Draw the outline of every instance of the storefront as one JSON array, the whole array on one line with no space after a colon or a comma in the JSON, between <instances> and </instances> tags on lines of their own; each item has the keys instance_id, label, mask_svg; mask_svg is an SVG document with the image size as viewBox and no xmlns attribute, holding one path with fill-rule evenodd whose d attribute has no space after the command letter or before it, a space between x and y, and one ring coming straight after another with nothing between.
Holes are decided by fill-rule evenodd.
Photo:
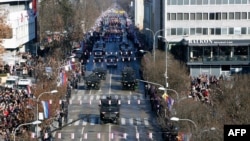
<instances>
[{"instance_id":1,"label":"storefront","mask_svg":"<svg viewBox=\"0 0 250 141\"><path fill-rule=\"evenodd\" d=\"M206 74L219 76L220 75L226 75L234 73L246 73L250 72L250 40L189 40L189 43L187 47L187 57L188 55L187 62L188 67L189 65L190 71L190 75L195 76L199 75L200 74Z\"/></svg>"}]
</instances>

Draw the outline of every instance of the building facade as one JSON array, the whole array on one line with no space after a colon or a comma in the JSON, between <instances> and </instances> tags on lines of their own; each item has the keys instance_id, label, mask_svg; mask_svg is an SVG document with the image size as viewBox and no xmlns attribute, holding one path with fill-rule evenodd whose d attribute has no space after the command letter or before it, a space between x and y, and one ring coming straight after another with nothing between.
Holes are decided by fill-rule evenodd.
<instances>
[{"instance_id":1,"label":"building facade","mask_svg":"<svg viewBox=\"0 0 250 141\"><path fill-rule=\"evenodd\" d=\"M4 14L6 18L6 22L9 26L11 29L11 35L10 37L2 38L2 46L4 47L5 51L5 52L2 57L3 61L8 64L13 64L19 60L20 60L16 54L19 52L24 52L28 51L28 49L32 47L33 40L36 38L36 19L37 15L36 6L36 0L1 0L0 3L0 8L1 14Z\"/></svg>"},{"instance_id":2,"label":"building facade","mask_svg":"<svg viewBox=\"0 0 250 141\"><path fill-rule=\"evenodd\" d=\"M216 75L217 76L231 74L231 73L250 72L250 0L165 0L164 9L164 23L165 31L164 36L167 40L169 44L168 49L182 56L182 59L185 60L190 70L190 75L195 76L202 74ZM188 40L188 44L184 46L179 45L173 46L180 41L184 38Z\"/></svg>"}]
</instances>

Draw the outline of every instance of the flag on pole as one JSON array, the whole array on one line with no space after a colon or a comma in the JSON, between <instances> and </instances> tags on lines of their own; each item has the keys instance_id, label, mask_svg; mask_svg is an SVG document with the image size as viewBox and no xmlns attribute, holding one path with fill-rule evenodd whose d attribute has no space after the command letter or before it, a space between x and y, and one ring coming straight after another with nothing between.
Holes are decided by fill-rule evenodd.
<instances>
[{"instance_id":1,"label":"flag on pole","mask_svg":"<svg viewBox=\"0 0 250 141\"><path fill-rule=\"evenodd\" d=\"M172 107L174 103L174 99L173 99L170 97L168 97L168 102L167 103L169 111L171 111Z\"/></svg>"},{"instance_id":2,"label":"flag on pole","mask_svg":"<svg viewBox=\"0 0 250 141\"><path fill-rule=\"evenodd\" d=\"M45 119L49 118L49 106L48 101L41 101L43 107L44 113L44 118L47 118Z\"/></svg>"}]
</instances>

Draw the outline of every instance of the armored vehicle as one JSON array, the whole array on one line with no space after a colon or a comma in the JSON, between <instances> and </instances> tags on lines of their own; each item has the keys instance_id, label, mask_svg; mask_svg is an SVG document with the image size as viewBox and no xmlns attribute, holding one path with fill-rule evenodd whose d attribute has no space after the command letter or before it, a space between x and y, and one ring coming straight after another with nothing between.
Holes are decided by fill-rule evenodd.
<instances>
[{"instance_id":1,"label":"armored vehicle","mask_svg":"<svg viewBox=\"0 0 250 141\"><path fill-rule=\"evenodd\" d=\"M100 89L100 85L101 79L94 73L91 74L87 76L86 78L85 76L85 81L86 89L94 89L99 90Z\"/></svg>"},{"instance_id":2,"label":"armored vehicle","mask_svg":"<svg viewBox=\"0 0 250 141\"><path fill-rule=\"evenodd\" d=\"M118 62L118 58L117 55L113 54L109 54L111 55L107 55L106 58L106 63L107 67L117 67Z\"/></svg>"},{"instance_id":3,"label":"armored vehicle","mask_svg":"<svg viewBox=\"0 0 250 141\"><path fill-rule=\"evenodd\" d=\"M125 67L122 72L122 79L121 81L122 85L122 89L131 90L135 90L135 89L137 85L137 83L135 75L135 70L134 72L133 68L129 67Z\"/></svg>"},{"instance_id":4,"label":"armored vehicle","mask_svg":"<svg viewBox=\"0 0 250 141\"><path fill-rule=\"evenodd\" d=\"M132 47L131 47L126 43L122 43L121 45L120 43L119 49L120 47L120 52L122 61L130 61L132 57L133 52L132 51Z\"/></svg>"},{"instance_id":5,"label":"armored vehicle","mask_svg":"<svg viewBox=\"0 0 250 141\"><path fill-rule=\"evenodd\" d=\"M95 73L97 77L98 76L100 79L105 80L106 78L107 70L103 68L99 67L98 67L93 70L94 75Z\"/></svg>"},{"instance_id":6,"label":"armored vehicle","mask_svg":"<svg viewBox=\"0 0 250 141\"><path fill-rule=\"evenodd\" d=\"M97 48L93 49L92 53L93 51L94 60L95 62L99 62L103 61L104 57L105 57L105 53L104 49L100 48Z\"/></svg>"},{"instance_id":7,"label":"armored vehicle","mask_svg":"<svg viewBox=\"0 0 250 141\"><path fill-rule=\"evenodd\" d=\"M112 97L108 97L105 99L101 99L100 102L100 106L99 104L100 110L100 118L101 124L108 122L113 123L119 124L120 108L119 100L118 99L110 98Z\"/></svg>"}]
</instances>

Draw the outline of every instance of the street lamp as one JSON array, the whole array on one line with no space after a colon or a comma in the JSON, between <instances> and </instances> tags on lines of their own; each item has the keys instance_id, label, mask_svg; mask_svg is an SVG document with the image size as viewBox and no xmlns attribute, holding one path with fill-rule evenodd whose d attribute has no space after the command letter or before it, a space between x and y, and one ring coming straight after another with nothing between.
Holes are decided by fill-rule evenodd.
<instances>
[{"instance_id":1,"label":"street lamp","mask_svg":"<svg viewBox=\"0 0 250 141\"><path fill-rule=\"evenodd\" d=\"M195 127L195 129L197 129L197 125L196 124L193 120L189 119L181 119L177 117L171 117L170 120L175 121L188 121L192 123Z\"/></svg>"},{"instance_id":2,"label":"street lamp","mask_svg":"<svg viewBox=\"0 0 250 141\"><path fill-rule=\"evenodd\" d=\"M14 134L14 141L15 141L16 131L18 129L22 126L27 125L37 125L43 123L41 121L37 120L36 121L32 121L34 122L20 124L16 129L15 127Z\"/></svg>"},{"instance_id":3,"label":"street lamp","mask_svg":"<svg viewBox=\"0 0 250 141\"><path fill-rule=\"evenodd\" d=\"M50 94L48 93L53 94L58 92L58 90L51 90L53 91L44 92L40 94L39 95L36 101L37 101L36 105L37 111L37 121L39 121L38 116L39 118L38 111L38 105L40 97L45 94ZM38 136L38 124L37 126L37 130L36 128L37 134Z\"/></svg>"},{"instance_id":4,"label":"street lamp","mask_svg":"<svg viewBox=\"0 0 250 141\"><path fill-rule=\"evenodd\" d=\"M155 32L152 30L148 28L145 28L145 30L147 30L151 32L153 36L153 61L155 65L155 48L156 50L155 43L156 45L155 41L156 35L160 32L165 30L167 29L162 29L158 30Z\"/></svg>"}]
</instances>

